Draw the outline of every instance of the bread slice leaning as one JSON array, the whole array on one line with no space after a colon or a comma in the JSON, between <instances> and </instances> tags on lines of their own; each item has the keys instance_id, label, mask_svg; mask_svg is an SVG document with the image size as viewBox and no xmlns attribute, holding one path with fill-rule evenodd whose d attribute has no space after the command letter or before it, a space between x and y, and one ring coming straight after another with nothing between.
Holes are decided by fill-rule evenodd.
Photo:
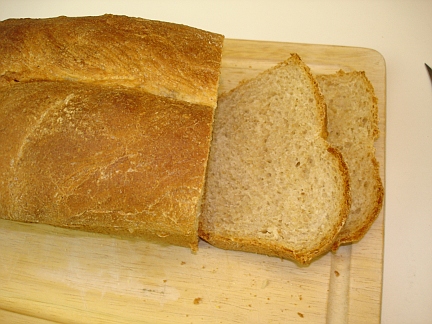
<instances>
[{"instance_id":1,"label":"bread slice leaning","mask_svg":"<svg viewBox=\"0 0 432 324\"><path fill-rule=\"evenodd\" d=\"M341 71L330 75L320 75L316 77L326 101L328 118L328 141L342 153L349 169L352 203L350 212L346 223L336 239L333 247L335 251L341 244L359 241L365 234L378 216L382 207L384 194L383 185L379 173L379 165L375 157L374 143L379 136L377 99L374 94L374 89L364 72L357 71L348 73Z\"/></svg>"},{"instance_id":2,"label":"bread slice leaning","mask_svg":"<svg viewBox=\"0 0 432 324\"><path fill-rule=\"evenodd\" d=\"M200 237L211 244L220 248L259 253L293 260L306 265L314 258L329 250L335 238L345 222L350 205L349 180L346 166L339 152L326 142L326 112L324 100L308 67L303 63L298 55L293 54L289 59L251 79L242 83L233 90L219 98L215 116L213 138L209 160L204 201L199 227Z\"/></svg>"}]
</instances>

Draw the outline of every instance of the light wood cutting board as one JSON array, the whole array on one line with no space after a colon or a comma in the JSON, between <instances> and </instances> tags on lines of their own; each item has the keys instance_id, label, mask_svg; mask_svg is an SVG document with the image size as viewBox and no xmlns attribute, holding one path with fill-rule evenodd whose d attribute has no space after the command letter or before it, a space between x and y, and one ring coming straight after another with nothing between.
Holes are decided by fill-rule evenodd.
<instances>
[{"instance_id":1,"label":"light wood cutting board","mask_svg":"<svg viewBox=\"0 0 432 324\"><path fill-rule=\"evenodd\" d=\"M336 254L329 253L305 267L300 267L292 262L255 254L221 250L200 241L198 254L193 254L186 248L158 245L138 240L122 239L41 225L16 223L0 219L0 323L271 323L380 323L383 258L384 209L367 235L357 244L341 247ZM374 86L378 98L381 136L376 143L377 154L382 179L385 184L385 135L386 79L384 58L372 49L332 46L234 40L227 38L224 49L220 92L226 91L237 85L240 80L251 77L285 59L293 52L298 53L314 73L330 73L340 70L364 70Z\"/></svg>"}]
</instances>

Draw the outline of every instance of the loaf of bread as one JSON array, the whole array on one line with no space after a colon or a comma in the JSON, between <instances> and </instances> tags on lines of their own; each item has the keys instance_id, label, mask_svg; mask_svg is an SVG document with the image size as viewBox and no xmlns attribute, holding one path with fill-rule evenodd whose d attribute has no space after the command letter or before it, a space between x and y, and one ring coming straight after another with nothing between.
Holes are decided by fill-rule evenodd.
<instances>
[{"instance_id":1,"label":"loaf of bread","mask_svg":"<svg viewBox=\"0 0 432 324\"><path fill-rule=\"evenodd\" d=\"M337 249L339 245L358 241L363 237L378 216L382 207L384 192L382 183L379 173L379 166L375 156L374 143L379 136L377 99L374 94L374 89L364 72L354 72L346 73L340 70L337 74L315 76L324 96L327 106L329 136L328 141L342 153L349 169L352 203L350 212L346 222L334 244L333 249Z\"/></svg>"},{"instance_id":2,"label":"loaf of bread","mask_svg":"<svg viewBox=\"0 0 432 324\"><path fill-rule=\"evenodd\" d=\"M198 224L212 130L213 117L217 99L223 36L182 25L121 16L106 15L97 17L62 17L46 19L12 19L0 22L0 204L0 218L26 222L34 222L107 234L136 236L197 249L198 243Z\"/></svg>"},{"instance_id":3,"label":"loaf of bread","mask_svg":"<svg viewBox=\"0 0 432 324\"><path fill-rule=\"evenodd\" d=\"M0 22L0 83L39 80L66 80L115 85L121 84L130 87L137 87L154 94L165 96L193 103L216 106L223 36L221 35L182 25L139 18L111 15L104 15L95 17L60 17L45 19L11 19Z\"/></svg>"},{"instance_id":4,"label":"loaf of bread","mask_svg":"<svg viewBox=\"0 0 432 324\"><path fill-rule=\"evenodd\" d=\"M0 87L0 143L0 213L2 218L19 221L40 223L95 232L118 235L138 236L196 249L198 242L198 217L203 188L212 128L213 108L157 96L133 89L118 88L64 81L22 82L15 85Z\"/></svg>"},{"instance_id":5,"label":"loaf of bread","mask_svg":"<svg viewBox=\"0 0 432 324\"><path fill-rule=\"evenodd\" d=\"M303 63L298 55L292 55L289 59L251 79L243 82L230 92L220 96L215 116L213 139L210 153L204 201L199 229L200 237L210 243L221 248L265 254L293 260L305 265L330 249L335 239L344 224L350 208L350 197L348 171L340 153L326 142L326 112L324 100L308 67Z\"/></svg>"}]
</instances>

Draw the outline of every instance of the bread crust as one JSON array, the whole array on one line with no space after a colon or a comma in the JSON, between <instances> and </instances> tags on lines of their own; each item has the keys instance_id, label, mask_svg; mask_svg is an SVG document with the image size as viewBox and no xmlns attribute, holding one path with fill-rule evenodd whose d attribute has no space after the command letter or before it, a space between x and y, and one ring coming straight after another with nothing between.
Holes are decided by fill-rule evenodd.
<instances>
[{"instance_id":1,"label":"bread crust","mask_svg":"<svg viewBox=\"0 0 432 324\"><path fill-rule=\"evenodd\" d=\"M204 105L216 106L221 57L224 36L183 25L146 19L114 15L104 15L92 17L61 17L42 19L10 19L0 22L0 84L36 80L73 80L110 85L121 85L129 87L137 87L150 93Z\"/></svg>"},{"instance_id":2,"label":"bread crust","mask_svg":"<svg viewBox=\"0 0 432 324\"><path fill-rule=\"evenodd\" d=\"M157 96L133 89L62 81L58 82L24 82L0 87L0 119L2 123L0 130L0 212L2 218L16 221L42 223L57 226L115 235L142 237L197 249L198 241L198 216L203 189L212 129L213 108Z\"/></svg>"},{"instance_id":3,"label":"bread crust","mask_svg":"<svg viewBox=\"0 0 432 324\"><path fill-rule=\"evenodd\" d=\"M133 236L189 247L196 251L198 244L197 227L210 141L214 109L216 105L224 36L179 24L115 15L104 15L91 17L60 17L44 19L11 19L0 22L0 122L0 140L3 144L0 148L0 217L18 221L37 222L58 226L114 235Z\"/></svg>"}]
</instances>

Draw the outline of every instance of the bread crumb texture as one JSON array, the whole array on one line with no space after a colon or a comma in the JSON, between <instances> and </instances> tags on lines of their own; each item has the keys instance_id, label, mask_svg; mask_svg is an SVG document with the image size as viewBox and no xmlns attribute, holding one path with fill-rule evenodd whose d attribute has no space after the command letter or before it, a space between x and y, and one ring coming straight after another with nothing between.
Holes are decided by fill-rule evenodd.
<instances>
[{"instance_id":1,"label":"bread crumb texture","mask_svg":"<svg viewBox=\"0 0 432 324\"><path fill-rule=\"evenodd\" d=\"M328 115L328 141L342 153L349 169L350 183L352 202L349 216L334 245L334 250L341 244L355 242L362 238L378 216L383 204L384 191L379 172L379 165L376 159L374 143L379 138L378 117L378 106L373 87L364 72L357 71L348 73L340 71L336 74L317 76L317 80L326 100Z\"/></svg>"},{"instance_id":2,"label":"bread crumb texture","mask_svg":"<svg viewBox=\"0 0 432 324\"><path fill-rule=\"evenodd\" d=\"M315 81L298 56L293 55L290 59L248 81L244 82L231 92L220 97L215 119L213 140L209 161L205 200L200 227L200 236L211 243L221 247L268 254L307 263L314 257L327 250L329 246L345 221L349 199L347 172L340 158L324 139L325 106Z\"/></svg>"}]
</instances>

